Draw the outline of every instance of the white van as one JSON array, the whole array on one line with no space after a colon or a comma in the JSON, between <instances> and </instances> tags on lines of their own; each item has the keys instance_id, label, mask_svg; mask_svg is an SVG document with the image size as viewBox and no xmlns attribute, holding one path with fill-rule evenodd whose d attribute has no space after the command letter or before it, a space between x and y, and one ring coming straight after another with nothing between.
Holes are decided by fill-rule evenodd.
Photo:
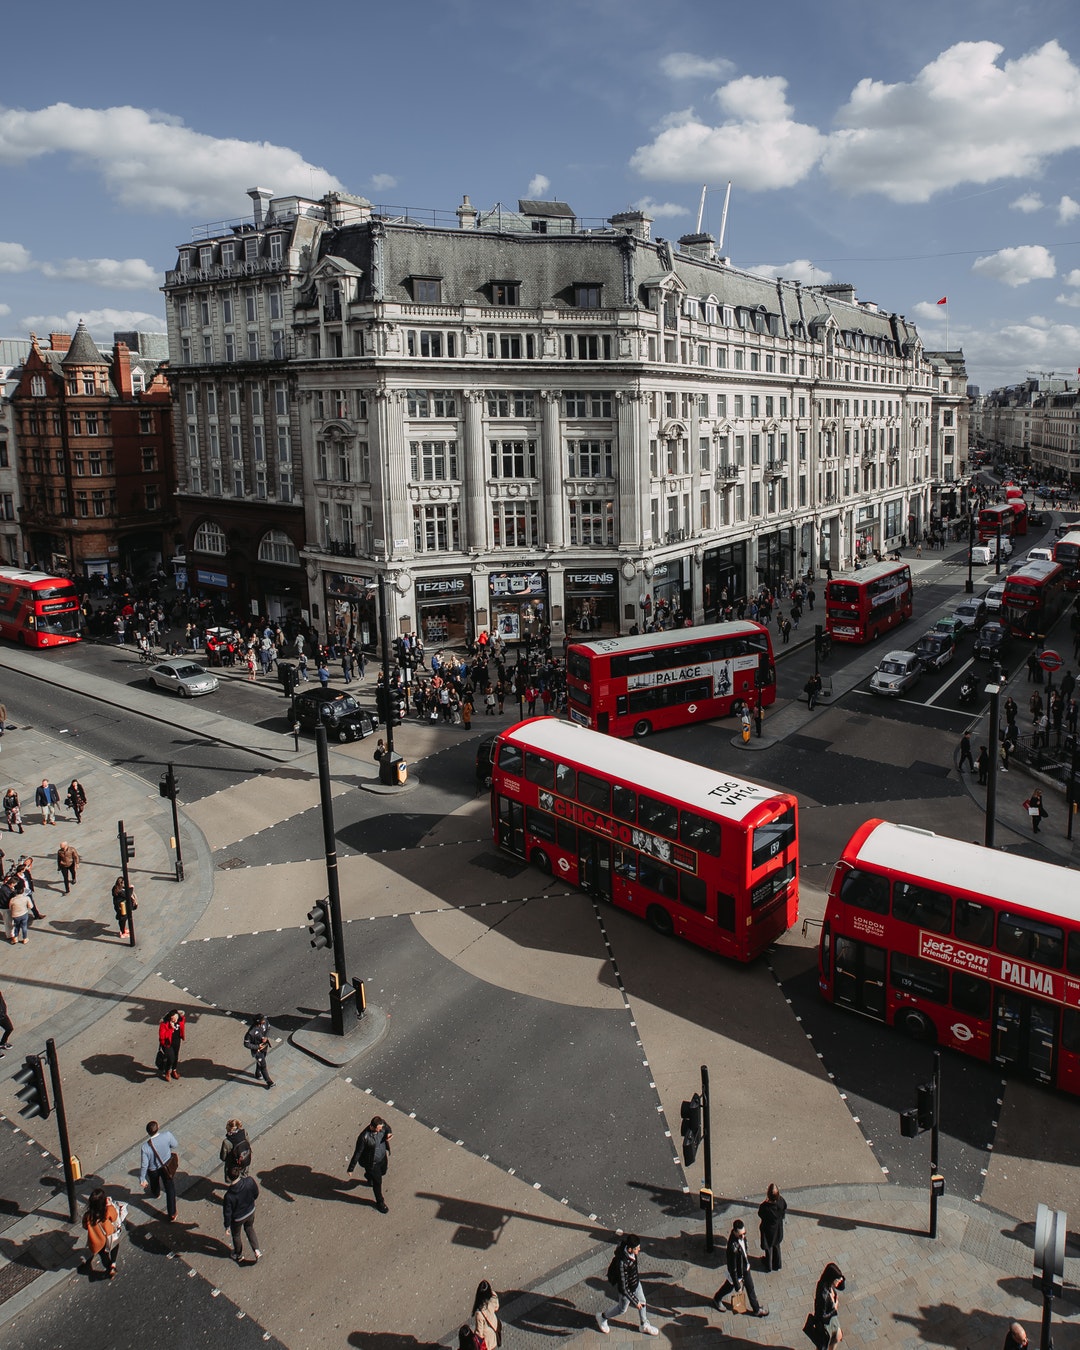
<instances>
[{"instance_id":1,"label":"white van","mask_svg":"<svg viewBox=\"0 0 1080 1350\"><path fill-rule=\"evenodd\" d=\"M992 541L985 544L977 544L972 547L972 565L977 566L987 566L992 565L996 562L997 556L996 542ZM1002 541L1001 558L1006 559L1011 555L1012 549L1007 539L1003 537Z\"/></svg>"},{"instance_id":2,"label":"white van","mask_svg":"<svg viewBox=\"0 0 1080 1350\"><path fill-rule=\"evenodd\" d=\"M1027 553L1025 562L1045 561L1053 561L1053 553L1051 549L1047 547L1034 547Z\"/></svg>"}]
</instances>

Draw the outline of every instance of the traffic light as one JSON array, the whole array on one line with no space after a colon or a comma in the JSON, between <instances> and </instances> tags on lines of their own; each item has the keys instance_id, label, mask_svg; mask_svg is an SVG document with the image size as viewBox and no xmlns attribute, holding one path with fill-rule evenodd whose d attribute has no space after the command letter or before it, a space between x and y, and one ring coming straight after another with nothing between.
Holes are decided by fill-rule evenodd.
<instances>
[{"instance_id":1,"label":"traffic light","mask_svg":"<svg viewBox=\"0 0 1080 1350\"><path fill-rule=\"evenodd\" d=\"M695 1093L689 1101L683 1101L681 1109L683 1164L688 1167L694 1163L697 1151L703 1137L702 1122L702 1100L700 1094Z\"/></svg>"},{"instance_id":2,"label":"traffic light","mask_svg":"<svg viewBox=\"0 0 1080 1350\"><path fill-rule=\"evenodd\" d=\"M315 949L331 947L331 938L329 924L329 902L325 898L316 901L313 907L308 912L308 928L311 935L310 946Z\"/></svg>"},{"instance_id":3,"label":"traffic light","mask_svg":"<svg viewBox=\"0 0 1080 1350\"><path fill-rule=\"evenodd\" d=\"M905 1111L900 1112L900 1125L902 1138L916 1138L920 1132L917 1108Z\"/></svg>"},{"instance_id":4,"label":"traffic light","mask_svg":"<svg viewBox=\"0 0 1080 1350\"><path fill-rule=\"evenodd\" d=\"M179 790L179 781L172 772L166 771L159 781L159 796L170 801L175 800Z\"/></svg>"},{"instance_id":5,"label":"traffic light","mask_svg":"<svg viewBox=\"0 0 1080 1350\"><path fill-rule=\"evenodd\" d=\"M136 857L134 836L125 832L121 836L121 845L122 855L125 860L132 861Z\"/></svg>"},{"instance_id":6,"label":"traffic light","mask_svg":"<svg viewBox=\"0 0 1080 1350\"><path fill-rule=\"evenodd\" d=\"M935 1095L933 1082L917 1085L917 1104L916 1109L919 1128L923 1131L931 1129L936 1122Z\"/></svg>"},{"instance_id":7,"label":"traffic light","mask_svg":"<svg viewBox=\"0 0 1080 1350\"><path fill-rule=\"evenodd\" d=\"M22 1116L47 1118L52 1112L43 1063L40 1055L26 1055L23 1067L15 1074L15 1079L20 1085L16 1095L20 1102L19 1111Z\"/></svg>"}]
</instances>

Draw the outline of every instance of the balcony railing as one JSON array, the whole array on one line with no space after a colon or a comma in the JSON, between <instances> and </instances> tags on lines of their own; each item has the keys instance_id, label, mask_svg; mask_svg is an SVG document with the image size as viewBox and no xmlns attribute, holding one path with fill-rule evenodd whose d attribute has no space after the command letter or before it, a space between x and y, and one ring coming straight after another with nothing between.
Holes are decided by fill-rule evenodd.
<instances>
[{"instance_id":1,"label":"balcony railing","mask_svg":"<svg viewBox=\"0 0 1080 1350\"><path fill-rule=\"evenodd\" d=\"M736 464L725 464L716 466L715 475L716 486L732 486L741 477L742 467Z\"/></svg>"}]
</instances>

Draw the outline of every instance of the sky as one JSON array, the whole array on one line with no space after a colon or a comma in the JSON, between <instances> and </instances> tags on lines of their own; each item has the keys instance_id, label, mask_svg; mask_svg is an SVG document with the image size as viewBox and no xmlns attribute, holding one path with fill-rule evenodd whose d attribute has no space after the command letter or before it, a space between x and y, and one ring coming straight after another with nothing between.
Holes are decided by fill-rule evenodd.
<instances>
[{"instance_id":1,"label":"sky","mask_svg":"<svg viewBox=\"0 0 1080 1350\"><path fill-rule=\"evenodd\" d=\"M360 0L324 0L313 12L276 0L237 9L191 0L185 6L111 14L88 6L16 7L5 15L0 110L0 337L73 330L80 319L106 344L116 329L164 330L163 274L199 225L249 216L249 187L313 196L343 188L391 211L452 213L465 193L479 209L528 197L564 199L588 223L635 205L651 211L654 235L675 239L696 229L702 186L707 188L702 228L719 236L726 184L732 184L722 250L736 267L808 282L847 282L865 299L916 322L927 349L963 348L971 382L986 390L1037 376L1076 379L1080 363L1080 6L1073 0L910 0L900 8L875 0L775 0L767 6L720 0L547 0L541 7L490 0L415 0L398 8Z\"/></svg>"}]
</instances>

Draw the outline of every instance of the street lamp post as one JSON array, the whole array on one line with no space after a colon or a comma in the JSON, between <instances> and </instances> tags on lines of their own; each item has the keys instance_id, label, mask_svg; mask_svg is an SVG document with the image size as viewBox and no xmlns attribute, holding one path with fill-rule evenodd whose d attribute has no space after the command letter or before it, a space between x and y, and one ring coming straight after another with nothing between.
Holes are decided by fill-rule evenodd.
<instances>
[{"instance_id":1,"label":"street lamp post","mask_svg":"<svg viewBox=\"0 0 1080 1350\"><path fill-rule=\"evenodd\" d=\"M972 572L973 566L973 556L975 521L975 514L973 508L969 512L968 545L968 570L965 588L966 594L972 594L974 589Z\"/></svg>"},{"instance_id":2,"label":"street lamp post","mask_svg":"<svg viewBox=\"0 0 1080 1350\"><path fill-rule=\"evenodd\" d=\"M989 848L994 848L995 842L996 786L998 762L998 743L1000 684L987 685L985 692L990 695L989 760L985 815L984 845Z\"/></svg>"}]
</instances>

